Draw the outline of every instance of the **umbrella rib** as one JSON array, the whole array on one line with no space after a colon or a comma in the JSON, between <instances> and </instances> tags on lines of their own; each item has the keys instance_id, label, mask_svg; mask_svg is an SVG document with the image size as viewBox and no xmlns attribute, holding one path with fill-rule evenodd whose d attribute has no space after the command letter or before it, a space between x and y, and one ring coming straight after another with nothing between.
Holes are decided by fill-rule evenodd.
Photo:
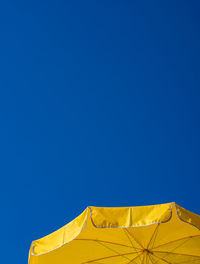
<instances>
[{"instance_id":1,"label":"umbrella rib","mask_svg":"<svg viewBox=\"0 0 200 264\"><path fill-rule=\"evenodd\" d=\"M134 236L126 229L125 230L137 243L143 250L145 248L139 243L141 242L138 242Z\"/></svg>"},{"instance_id":2,"label":"umbrella rib","mask_svg":"<svg viewBox=\"0 0 200 264\"><path fill-rule=\"evenodd\" d=\"M131 233L127 229L124 229L124 231L128 238L129 239L132 245L133 246L132 242L129 236L131 236L136 242L138 245L141 246L142 249L143 249L142 245L134 237L133 235L131 235ZM141 255L138 256L140 257L140 261L141 261ZM127 233L128 233L128 234ZM134 247L133 247L134 248Z\"/></svg>"},{"instance_id":3,"label":"umbrella rib","mask_svg":"<svg viewBox=\"0 0 200 264\"><path fill-rule=\"evenodd\" d=\"M149 258L150 258L152 263L155 264L159 261L158 260L154 262L154 260L152 255L151 253L151 257L149 254Z\"/></svg>"},{"instance_id":4,"label":"umbrella rib","mask_svg":"<svg viewBox=\"0 0 200 264\"><path fill-rule=\"evenodd\" d=\"M136 249L140 249L135 247L134 248L132 241L129 236L126 232L126 229L123 229L123 230L125 234L128 238L128 239L130 242L132 246L132 248Z\"/></svg>"},{"instance_id":5,"label":"umbrella rib","mask_svg":"<svg viewBox=\"0 0 200 264\"><path fill-rule=\"evenodd\" d=\"M152 259L150 254L149 257L149 258L153 264L155 264L154 260L153 262L153 257Z\"/></svg>"},{"instance_id":6,"label":"umbrella rib","mask_svg":"<svg viewBox=\"0 0 200 264\"><path fill-rule=\"evenodd\" d=\"M165 256L163 257L165 257L171 253L178 248L187 242L187 240L185 241L184 241L179 245L174 248L174 250L173 248L171 252L166 252ZM155 252L155 251L154 250L154 252Z\"/></svg>"},{"instance_id":7,"label":"umbrella rib","mask_svg":"<svg viewBox=\"0 0 200 264\"><path fill-rule=\"evenodd\" d=\"M144 264L144 260L145 254L143 254L142 262L140 263Z\"/></svg>"},{"instance_id":8,"label":"umbrella rib","mask_svg":"<svg viewBox=\"0 0 200 264\"><path fill-rule=\"evenodd\" d=\"M127 245L113 242L100 240L92 239L83 239L77 238L73 240L89 241L93 241L98 242L107 243L115 245L124 246L125 247L132 248L132 247ZM141 249L138 248L134 248L139 250Z\"/></svg>"},{"instance_id":9,"label":"umbrella rib","mask_svg":"<svg viewBox=\"0 0 200 264\"><path fill-rule=\"evenodd\" d=\"M182 262L184 261L182 261L178 263L177 261L176 264L185 264L183 263L188 264L188 260L186 261ZM190 260L190 263L197 261L198 261L198 263L196 264L200 264L199 263L199 259L194 259L196 260Z\"/></svg>"},{"instance_id":10,"label":"umbrella rib","mask_svg":"<svg viewBox=\"0 0 200 264\"><path fill-rule=\"evenodd\" d=\"M105 263L95 261L92 263L103 264Z\"/></svg>"},{"instance_id":11,"label":"umbrella rib","mask_svg":"<svg viewBox=\"0 0 200 264\"><path fill-rule=\"evenodd\" d=\"M190 236L178 239L170 241L166 243L160 245L153 248L151 249L155 249L159 247L164 246L168 244L176 242L182 240L189 238L199 237L200 235L196 235L194 236Z\"/></svg>"},{"instance_id":12,"label":"umbrella rib","mask_svg":"<svg viewBox=\"0 0 200 264\"><path fill-rule=\"evenodd\" d=\"M150 260L149 255L148 253L146 256L146 264L150 263L149 262L149 258Z\"/></svg>"},{"instance_id":13,"label":"umbrella rib","mask_svg":"<svg viewBox=\"0 0 200 264\"><path fill-rule=\"evenodd\" d=\"M98 243L104 247L115 253L120 254L119 252L103 244L102 242L96 241ZM128 257L125 256L121 256L124 258L130 260Z\"/></svg>"},{"instance_id":14,"label":"umbrella rib","mask_svg":"<svg viewBox=\"0 0 200 264\"><path fill-rule=\"evenodd\" d=\"M84 262L81 263L83 264L95 262L101 260L112 258L125 256L126 255L131 255L136 253L134 252L129 252L131 253L126 253L114 255L100 258L95 259Z\"/></svg>"},{"instance_id":15,"label":"umbrella rib","mask_svg":"<svg viewBox=\"0 0 200 264\"><path fill-rule=\"evenodd\" d=\"M129 264L133 262L135 262L133 261L142 255L142 253L139 254L131 260L129 260L131 261L125 264Z\"/></svg>"},{"instance_id":16,"label":"umbrella rib","mask_svg":"<svg viewBox=\"0 0 200 264\"><path fill-rule=\"evenodd\" d=\"M138 249L133 246L133 243L126 231L128 230L124 229L123 230L125 234L128 238L131 244L134 249ZM140 255L139 253L138 257L140 257L141 257L141 253ZM141 262L141 258L140 258L140 260ZM138 243L138 242L137 241L137 243ZM139 248L139 250L140 250L140 249Z\"/></svg>"},{"instance_id":17,"label":"umbrella rib","mask_svg":"<svg viewBox=\"0 0 200 264\"><path fill-rule=\"evenodd\" d=\"M157 233L159 225L158 223L152 235L148 244L147 249L149 248L150 244L154 237L154 242L157 234ZM154 236L155 234L155 238Z\"/></svg>"},{"instance_id":18,"label":"umbrella rib","mask_svg":"<svg viewBox=\"0 0 200 264\"><path fill-rule=\"evenodd\" d=\"M155 257L169 264L171 264L173 263L169 262L166 260L155 255L154 254ZM157 262L156 261L156 263L157 263Z\"/></svg>"},{"instance_id":19,"label":"umbrella rib","mask_svg":"<svg viewBox=\"0 0 200 264\"><path fill-rule=\"evenodd\" d=\"M154 251L152 252L163 253L171 254L180 255L192 257L196 257L200 258L200 254L199 256L195 255L180 253L171 252L165 251Z\"/></svg>"}]
</instances>

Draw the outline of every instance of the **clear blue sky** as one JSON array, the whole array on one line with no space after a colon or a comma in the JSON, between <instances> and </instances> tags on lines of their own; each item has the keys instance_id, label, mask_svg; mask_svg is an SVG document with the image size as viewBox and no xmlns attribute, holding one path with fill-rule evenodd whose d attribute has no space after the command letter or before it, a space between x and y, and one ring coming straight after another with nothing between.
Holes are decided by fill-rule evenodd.
<instances>
[{"instance_id":1,"label":"clear blue sky","mask_svg":"<svg viewBox=\"0 0 200 264\"><path fill-rule=\"evenodd\" d=\"M21 1L7 0L0 3L0 130L1 220L1 237L0 241L1 255L1 263L26 263L30 242L59 228L79 214L89 205L108 206L144 205L176 201L179 205L200 214L199 192L200 178L200 121L200 34L199 1L55 1Z\"/></svg>"}]
</instances>

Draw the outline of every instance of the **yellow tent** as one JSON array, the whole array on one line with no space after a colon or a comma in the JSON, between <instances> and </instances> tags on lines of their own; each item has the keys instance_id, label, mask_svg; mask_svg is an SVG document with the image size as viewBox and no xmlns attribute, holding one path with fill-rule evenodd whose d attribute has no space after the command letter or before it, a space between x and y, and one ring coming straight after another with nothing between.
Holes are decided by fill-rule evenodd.
<instances>
[{"instance_id":1,"label":"yellow tent","mask_svg":"<svg viewBox=\"0 0 200 264\"><path fill-rule=\"evenodd\" d=\"M53 233L33 242L32 242L29 254L29 264L85 264L89 263L93 264L200 264L200 216L186 210L174 203L168 203L159 205L132 207L118 207L114 208L92 207L86 208L84 212L71 222Z\"/></svg>"}]
</instances>

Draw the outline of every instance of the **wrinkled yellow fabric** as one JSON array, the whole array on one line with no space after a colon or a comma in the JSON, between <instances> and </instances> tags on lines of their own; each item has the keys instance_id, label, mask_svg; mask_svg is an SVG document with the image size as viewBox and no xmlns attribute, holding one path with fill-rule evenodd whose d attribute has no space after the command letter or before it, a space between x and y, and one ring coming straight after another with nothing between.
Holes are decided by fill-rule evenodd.
<instances>
[{"instance_id":1,"label":"wrinkled yellow fabric","mask_svg":"<svg viewBox=\"0 0 200 264\"><path fill-rule=\"evenodd\" d=\"M149 206L127 207L104 208L96 207L90 207L91 216L93 221L93 224L97 227L121 227L138 226L151 224L157 222L168 221L171 216L171 203L167 203L169 204L153 205Z\"/></svg>"},{"instance_id":2,"label":"wrinkled yellow fabric","mask_svg":"<svg viewBox=\"0 0 200 264\"><path fill-rule=\"evenodd\" d=\"M29 256L29 264L84 264L88 263L101 264L196 264L200 264L200 216L190 212L173 203L148 206L108 208L98 207L88 207L82 214L65 226L51 234L35 241L31 245Z\"/></svg>"}]
</instances>

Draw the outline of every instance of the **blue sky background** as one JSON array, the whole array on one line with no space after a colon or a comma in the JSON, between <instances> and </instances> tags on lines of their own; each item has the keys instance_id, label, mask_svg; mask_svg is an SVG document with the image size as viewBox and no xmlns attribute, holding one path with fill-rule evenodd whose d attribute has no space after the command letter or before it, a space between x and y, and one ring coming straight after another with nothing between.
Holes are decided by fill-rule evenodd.
<instances>
[{"instance_id":1,"label":"blue sky background","mask_svg":"<svg viewBox=\"0 0 200 264\"><path fill-rule=\"evenodd\" d=\"M109 206L145 205L175 201L183 207L200 214L199 192L200 178L200 125L199 121L200 107L200 48L200 34L199 1L59 1L18 1L9 0L1 2L0 19L0 160L1 237L0 241L1 255L1 263L26 263L30 242L59 228L82 212L88 205Z\"/></svg>"}]
</instances>

